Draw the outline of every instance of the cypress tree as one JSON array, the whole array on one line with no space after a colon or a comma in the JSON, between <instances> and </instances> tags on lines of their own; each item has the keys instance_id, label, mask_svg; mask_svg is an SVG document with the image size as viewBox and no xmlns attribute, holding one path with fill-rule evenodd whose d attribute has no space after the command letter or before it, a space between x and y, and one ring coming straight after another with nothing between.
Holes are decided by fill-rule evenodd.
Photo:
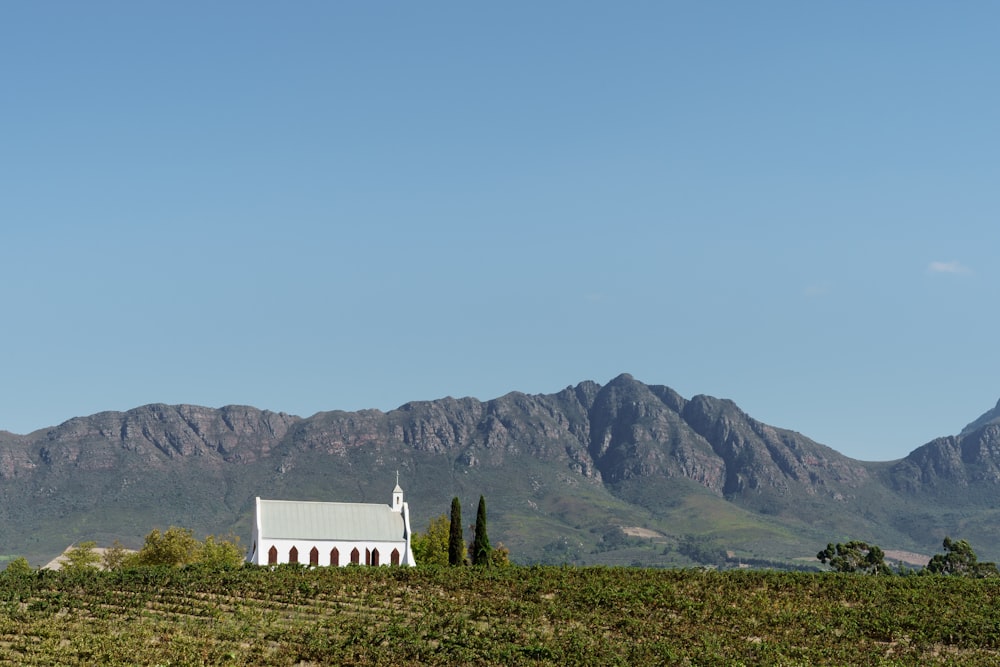
<instances>
[{"instance_id":1,"label":"cypress tree","mask_svg":"<svg viewBox=\"0 0 1000 667\"><path fill-rule=\"evenodd\" d=\"M472 551L472 565L490 566L491 549L487 533L486 522L486 503L484 497L481 495L479 500Z\"/></svg>"},{"instance_id":2,"label":"cypress tree","mask_svg":"<svg viewBox=\"0 0 1000 667\"><path fill-rule=\"evenodd\" d=\"M449 564L453 566L462 565L464 561L465 544L464 542L461 515L461 506L458 497L454 497L451 506L449 538L448 554Z\"/></svg>"}]
</instances>

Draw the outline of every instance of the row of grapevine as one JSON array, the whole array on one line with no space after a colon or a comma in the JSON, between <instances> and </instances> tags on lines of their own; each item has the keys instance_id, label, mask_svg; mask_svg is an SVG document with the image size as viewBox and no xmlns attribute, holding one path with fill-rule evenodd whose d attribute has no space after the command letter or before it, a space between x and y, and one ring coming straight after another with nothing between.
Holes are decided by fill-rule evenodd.
<instances>
[{"instance_id":1,"label":"row of grapevine","mask_svg":"<svg viewBox=\"0 0 1000 667\"><path fill-rule=\"evenodd\" d=\"M560 567L460 568L240 568L225 570L190 568L144 568L111 572L0 574L0 662L8 664L210 664L214 665L397 664L949 664L1000 663L1000 611L992 603L1000 583L952 577L862 577L838 574Z\"/></svg>"}]
</instances>

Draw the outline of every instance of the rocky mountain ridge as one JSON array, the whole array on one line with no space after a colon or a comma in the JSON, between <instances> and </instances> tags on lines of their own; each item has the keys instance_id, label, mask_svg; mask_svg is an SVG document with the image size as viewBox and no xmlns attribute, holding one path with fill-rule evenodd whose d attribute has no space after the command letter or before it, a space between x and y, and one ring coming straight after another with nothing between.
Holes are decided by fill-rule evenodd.
<instances>
[{"instance_id":1,"label":"rocky mountain ridge","mask_svg":"<svg viewBox=\"0 0 1000 667\"><path fill-rule=\"evenodd\" d=\"M246 524L253 495L355 500L378 497L378 478L398 468L409 484L418 527L449 500L475 486L506 502L494 510L529 560L543 559L546 547L573 536L584 551L608 526L645 524L666 535L681 509L701 498L717 512L738 514L748 533L788 533L787 544L853 531L849 535L878 541L880 532L901 548L927 548L935 531L958 535L961 525L949 526L948 512L992 512L991 492L1000 482L1000 424L988 413L955 437L935 439L897 462L872 463L853 460L800 434L756 421L731 401L707 396L683 397L664 385L646 385L625 373L603 386L588 380L554 394L531 395L515 392L485 402L470 398L410 402L393 411L323 412L307 418L242 406L214 409L188 405L148 405L124 412L104 412L25 435L0 433L0 491L2 497L0 541L23 552L32 545L21 538L34 524L38 550L58 549L88 531L134 539L152 524L175 523L217 533ZM972 531L1000 552L1000 538L990 526ZM545 524L551 535L525 536L519 528L530 523ZM928 513L925 503L940 504L947 497L948 507ZM121 530L123 516L136 527ZM564 510L576 506L576 520ZM724 536L725 547L740 546Z\"/></svg>"}]
</instances>

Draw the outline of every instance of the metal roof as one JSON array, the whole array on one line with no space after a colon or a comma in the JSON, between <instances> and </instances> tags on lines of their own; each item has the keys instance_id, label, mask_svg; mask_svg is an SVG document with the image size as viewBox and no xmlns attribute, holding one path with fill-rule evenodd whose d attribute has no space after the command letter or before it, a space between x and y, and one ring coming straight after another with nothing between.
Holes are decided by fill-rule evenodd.
<instances>
[{"instance_id":1,"label":"metal roof","mask_svg":"<svg viewBox=\"0 0 1000 667\"><path fill-rule=\"evenodd\" d=\"M399 541L404 539L404 521L401 513L384 504L267 500L261 499L259 522L261 537L273 539Z\"/></svg>"}]
</instances>

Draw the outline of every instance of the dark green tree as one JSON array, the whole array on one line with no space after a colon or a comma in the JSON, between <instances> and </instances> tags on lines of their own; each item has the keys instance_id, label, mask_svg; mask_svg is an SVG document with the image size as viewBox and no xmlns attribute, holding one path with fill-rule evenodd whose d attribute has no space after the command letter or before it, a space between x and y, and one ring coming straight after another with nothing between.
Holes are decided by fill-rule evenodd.
<instances>
[{"instance_id":1,"label":"dark green tree","mask_svg":"<svg viewBox=\"0 0 1000 667\"><path fill-rule=\"evenodd\" d=\"M687 534L677 544L677 552L697 563L708 566L716 566L723 565L727 559L726 550L713 543L710 538Z\"/></svg>"},{"instance_id":2,"label":"dark green tree","mask_svg":"<svg viewBox=\"0 0 1000 667\"><path fill-rule=\"evenodd\" d=\"M817 554L817 559L839 572L860 573L877 575L893 573L884 561L884 551L876 545L871 545L859 540L854 540L844 544L828 544L826 548Z\"/></svg>"},{"instance_id":3,"label":"dark green tree","mask_svg":"<svg viewBox=\"0 0 1000 667\"><path fill-rule=\"evenodd\" d=\"M484 498L481 494L479 501L473 541L470 550L471 561L473 565L488 566L491 564L491 557L492 551L487 532L486 503Z\"/></svg>"},{"instance_id":4,"label":"dark green tree","mask_svg":"<svg viewBox=\"0 0 1000 667\"><path fill-rule=\"evenodd\" d=\"M1000 575L996 564L991 562L978 562L977 556L969 543L965 540L952 541L950 537L945 537L943 541L943 547L946 553L933 556L926 568L927 573L960 576L977 577L977 578Z\"/></svg>"},{"instance_id":5,"label":"dark green tree","mask_svg":"<svg viewBox=\"0 0 1000 667\"><path fill-rule=\"evenodd\" d=\"M449 565L455 566L464 564L465 545L464 541L461 516L461 506L458 498L454 497L451 504L449 537L448 558Z\"/></svg>"}]
</instances>

